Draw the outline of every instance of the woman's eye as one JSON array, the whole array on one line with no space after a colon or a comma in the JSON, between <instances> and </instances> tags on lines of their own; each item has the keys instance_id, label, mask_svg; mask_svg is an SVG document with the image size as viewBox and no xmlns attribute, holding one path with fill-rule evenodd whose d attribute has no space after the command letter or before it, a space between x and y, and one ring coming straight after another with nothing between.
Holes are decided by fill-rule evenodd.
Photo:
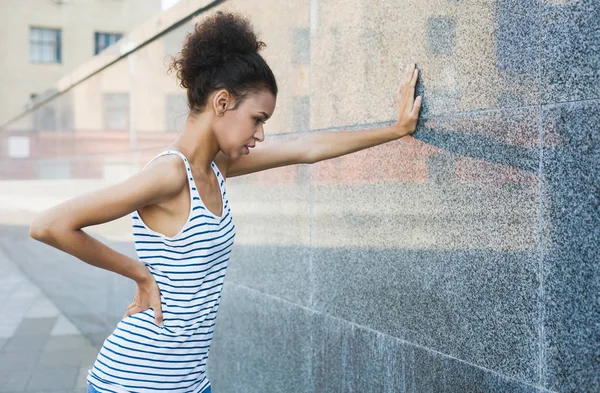
<instances>
[{"instance_id":1,"label":"woman's eye","mask_svg":"<svg viewBox=\"0 0 600 393\"><path fill-rule=\"evenodd\" d=\"M261 119L257 118L255 118L256 122L256 124L257 124L261 123Z\"/></svg>"}]
</instances>

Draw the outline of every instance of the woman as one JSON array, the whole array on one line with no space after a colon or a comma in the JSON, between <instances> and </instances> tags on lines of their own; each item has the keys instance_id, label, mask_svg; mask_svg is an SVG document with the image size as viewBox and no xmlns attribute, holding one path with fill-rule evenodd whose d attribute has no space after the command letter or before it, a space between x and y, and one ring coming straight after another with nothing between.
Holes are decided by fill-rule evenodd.
<instances>
[{"instance_id":1,"label":"woman","mask_svg":"<svg viewBox=\"0 0 600 393\"><path fill-rule=\"evenodd\" d=\"M258 53L265 44L257 39L248 21L238 14L217 12L196 26L171 66L186 89L190 112L182 132L173 144L150 161L142 171L117 185L69 200L43 213L30 226L30 236L73 255L87 263L131 278L137 285L137 292L128 310L113 333L105 340L92 369L88 371L89 392L210 392L210 383L205 374L206 365L227 264L235 235L235 227L230 213L224 179L286 165L312 163L347 154L414 133L422 98L413 99L418 72L413 64L406 67L401 85L396 91L399 111L398 120L391 126L366 131L319 133L250 150L264 140L263 124L273 114L278 89L273 72ZM131 213L137 261L115 251L84 232L82 228L111 221Z\"/></svg>"}]
</instances>

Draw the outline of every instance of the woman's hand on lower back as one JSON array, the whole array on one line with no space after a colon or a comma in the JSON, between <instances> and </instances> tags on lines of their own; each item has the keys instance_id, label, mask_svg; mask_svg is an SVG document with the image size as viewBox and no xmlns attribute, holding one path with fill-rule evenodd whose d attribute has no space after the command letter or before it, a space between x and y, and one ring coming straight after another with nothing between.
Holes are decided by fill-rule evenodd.
<instances>
[{"instance_id":1,"label":"woman's hand on lower back","mask_svg":"<svg viewBox=\"0 0 600 393\"><path fill-rule=\"evenodd\" d=\"M137 287L136 294L133 300L123 318L146 310L150 308L154 308L155 320L157 325L162 325L163 320L160 294L160 290L152 274L148 270L148 275L143 279L137 282Z\"/></svg>"}]
</instances>

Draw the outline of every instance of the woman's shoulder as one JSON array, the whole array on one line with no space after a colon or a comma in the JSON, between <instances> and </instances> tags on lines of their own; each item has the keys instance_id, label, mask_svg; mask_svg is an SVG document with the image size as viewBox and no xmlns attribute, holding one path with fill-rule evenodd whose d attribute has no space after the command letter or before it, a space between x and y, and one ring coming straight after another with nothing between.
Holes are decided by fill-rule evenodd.
<instances>
[{"instance_id":1,"label":"woman's shoulder","mask_svg":"<svg viewBox=\"0 0 600 393\"><path fill-rule=\"evenodd\" d=\"M155 186L162 189L161 196L170 197L180 193L187 184L187 168L182 159L175 154L165 154L156 158L143 169L148 175L144 177L149 181L153 182Z\"/></svg>"}]
</instances>

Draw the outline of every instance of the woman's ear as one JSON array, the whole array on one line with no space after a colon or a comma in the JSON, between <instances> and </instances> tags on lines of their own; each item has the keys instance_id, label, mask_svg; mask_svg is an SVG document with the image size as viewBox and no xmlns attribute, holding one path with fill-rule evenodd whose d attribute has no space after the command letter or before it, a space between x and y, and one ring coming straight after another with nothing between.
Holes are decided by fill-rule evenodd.
<instances>
[{"instance_id":1,"label":"woman's ear","mask_svg":"<svg viewBox=\"0 0 600 393\"><path fill-rule=\"evenodd\" d=\"M231 97L228 91L224 89L221 89L216 92L213 99L213 109L217 117L218 116L222 116L227 109L228 111L228 105L230 105Z\"/></svg>"}]
</instances>

